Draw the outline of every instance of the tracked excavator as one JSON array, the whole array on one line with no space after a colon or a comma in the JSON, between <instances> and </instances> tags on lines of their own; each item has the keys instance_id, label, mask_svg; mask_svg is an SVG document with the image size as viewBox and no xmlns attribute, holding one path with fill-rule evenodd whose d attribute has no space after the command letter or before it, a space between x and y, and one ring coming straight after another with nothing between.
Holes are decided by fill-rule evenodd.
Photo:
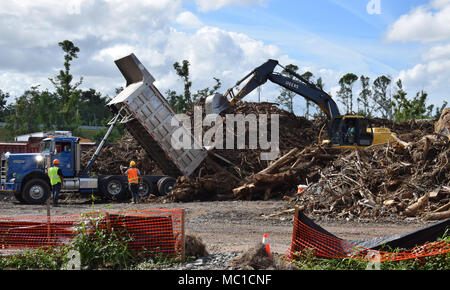
<instances>
[{"instance_id":1,"label":"tracked excavator","mask_svg":"<svg viewBox=\"0 0 450 290\"><path fill-rule=\"evenodd\" d=\"M277 60L269 59L267 62L256 68L238 82L223 95L217 93L208 97L205 102L205 112L208 114L218 114L231 107L261 85L265 84L268 80L290 91L295 93L316 104L327 116L327 122L319 133L319 144L329 143L336 148L347 149L359 147L364 148L393 141L397 137L387 128L373 128L370 120L362 116L354 115L341 115L337 105L330 95L295 72L279 64ZM289 78L273 71L279 66L291 74L295 78ZM325 127L328 133L328 139L322 138ZM248 80L241 90L239 86L247 80Z\"/></svg>"}]
</instances>

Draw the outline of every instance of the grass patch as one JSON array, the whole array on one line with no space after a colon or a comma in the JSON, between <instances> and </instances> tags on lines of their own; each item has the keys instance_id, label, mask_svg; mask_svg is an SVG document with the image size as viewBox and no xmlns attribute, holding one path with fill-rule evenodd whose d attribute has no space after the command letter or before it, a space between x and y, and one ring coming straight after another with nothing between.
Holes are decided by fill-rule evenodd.
<instances>
[{"instance_id":1,"label":"grass patch","mask_svg":"<svg viewBox=\"0 0 450 290\"><path fill-rule=\"evenodd\" d=\"M293 262L294 266L299 270L365 270L369 267L369 262L349 258L347 259L320 259L310 254L305 254L303 257L298 259ZM380 263L380 270L450 270L450 253L446 254L408 260L383 262Z\"/></svg>"},{"instance_id":2,"label":"grass patch","mask_svg":"<svg viewBox=\"0 0 450 290\"><path fill-rule=\"evenodd\" d=\"M298 258L292 262L296 268L300 270L366 270L368 267L370 262L350 258L344 259L322 259L315 256L311 250L304 250L303 252L295 254ZM450 270L450 253L420 258L397 261L388 261L380 263L380 270ZM382 251L396 253L403 252L405 249L395 249L383 248ZM445 241L450 242L450 236L444 235L445 236L437 241Z\"/></svg>"},{"instance_id":3,"label":"grass patch","mask_svg":"<svg viewBox=\"0 0 450 290\"><path fill-rule=\"evenodd\" d=\"M31 250L11 256L4 257L0 257L0 270L31 270L36 269L56 270L61 269L64 264L68 262L67 253L67 248L52 248L50 249L43 249Z\"/></svg>"}]
</instances>

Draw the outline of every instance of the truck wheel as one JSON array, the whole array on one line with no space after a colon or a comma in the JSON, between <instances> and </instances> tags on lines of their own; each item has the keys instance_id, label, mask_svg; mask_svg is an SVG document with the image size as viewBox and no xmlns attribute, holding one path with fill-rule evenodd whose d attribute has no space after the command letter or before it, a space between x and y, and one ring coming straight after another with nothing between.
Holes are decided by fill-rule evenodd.
<instances>
[{"instance_id":1,"label":"truck wheel","mask_svg":"<svg viewBox=\"0 0 450 290\"><path fill-rule=\"evenodd\" d=\"M42 204L46 202L50 195L51 189L50 185L45 181L41 179L37 178L36 178L27 182L24 187L22 192L22 196L25 202L29 204Z\"/></svg>"},{"instance_id":2,"label":"truck wheel","mask_svg":"<svg viewBox=\"0 0 450 290\"><path fill-rule=\"evenodd\" d=\"M176 181L174 178L170 177L163 177L157 182L157 186L159 194L162 196L164 196L169 195L173 188Z\"/></svg>"},{"instance_id":3,"label":"truck wheel","mask_svg":"<svg viewBox=\"0 0 450 290\"><path fill-rule=\"evenodd\" d=\"M121 178L116 176L111 176L102 180L101 184L101 188L102 192L107 199L112 200L120 200L125 198L126 192L126 185L123 183Z\"/></svg>"},{"instance_id":4,"label":"truck wheel","mask_svg":"<svg viewBox=\"0 0 450 290\"><path fill-rule=\"evenodd\" d=\"M144 198L150 195L153 191L153 183L145 178L144 177L142 181L139 185L138 192L138 194L140 198Z\"/></svg>"}]
</instances>

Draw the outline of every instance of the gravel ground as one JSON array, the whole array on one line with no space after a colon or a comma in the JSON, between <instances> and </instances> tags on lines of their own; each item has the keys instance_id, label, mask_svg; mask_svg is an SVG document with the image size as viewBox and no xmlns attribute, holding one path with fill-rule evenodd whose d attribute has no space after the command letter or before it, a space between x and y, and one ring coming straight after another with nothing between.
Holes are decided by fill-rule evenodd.
<instances>
[{"instance_id":1,"label":"gravel ground","mask_svg":"<svg viewBox=\"0 0 450 290\"><path fill-rule=\"evenodd\" d=\"M143 263L138 266L137 269L153 269L176 270L231 270L231 267L229 265L230 260L241 255L241 253L237 252L232 252L228 253L221 253L211 254L186 263L181 264L167 265L157 265L154 260L150 260L146 263Z\"/></svg>"},{"instance_id":2,"label":"gravel ground","mask_svg":"<svg viewBox=\"0 0 450 290\"><path fill-rule=\"evenodd\" d=\"M111 213L132 210L159 208L185 209L185 228L186 234L193 234L201 238L209 255L183 265L175 265L168 269L190 269L197 270L226 269L229 260L245 252L250 248L261 242L263 235L268 234L271 251L281 255L285 254L289 248L292 237L292 214L282 215L266 219L261 216L279 212L287 208L287 203L283 201L231 201L209 202L173 203L158 203L132 204L128 202L124 203L94 203L88 198L73 197L62 199L59 207L51 208L52 216L74 215L97 210L113 212ZM423 227L425 223L416 219L394 220L362 220L358 221L332 220L322 217L311 217L320 225L335 235L344 239L353 240L378 237L408 232ZM29 205L21 204L7 196L0 194L0 214L6 216L46 216L46 205Z\"/></svg>"}]
</instances>

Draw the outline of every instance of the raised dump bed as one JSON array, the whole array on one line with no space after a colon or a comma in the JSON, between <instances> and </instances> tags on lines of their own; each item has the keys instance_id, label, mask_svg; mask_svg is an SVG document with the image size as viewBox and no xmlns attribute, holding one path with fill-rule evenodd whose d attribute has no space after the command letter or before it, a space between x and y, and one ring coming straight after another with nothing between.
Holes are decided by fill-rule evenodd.
<instances>
[{"instance_id":1,"label":"raised dump bed","mask_svg":"<svg viewBox=\"0 0 450 290\"><path fill-rule=\"evenodd\" d=\"M108 107L116 114L121 110L122 122L126 128L144 149L148 154L150 158L156 162L165 174L175 177L182 176L191 176L192 174L207 156L206 150L202 149L187 149L175 150L171 144L172 133L179 128L171 125L172 119L176 114L167 101L154 85L155 79L146 69L134 54L125 57L115 61L116 64L126 80L127 84L126 88L118 95L113 100L108 103ZM186 132L185 136L191 136L191 145L195 142L194 138L188 130L183 128Z\"/></svg>"}]
</instances>

